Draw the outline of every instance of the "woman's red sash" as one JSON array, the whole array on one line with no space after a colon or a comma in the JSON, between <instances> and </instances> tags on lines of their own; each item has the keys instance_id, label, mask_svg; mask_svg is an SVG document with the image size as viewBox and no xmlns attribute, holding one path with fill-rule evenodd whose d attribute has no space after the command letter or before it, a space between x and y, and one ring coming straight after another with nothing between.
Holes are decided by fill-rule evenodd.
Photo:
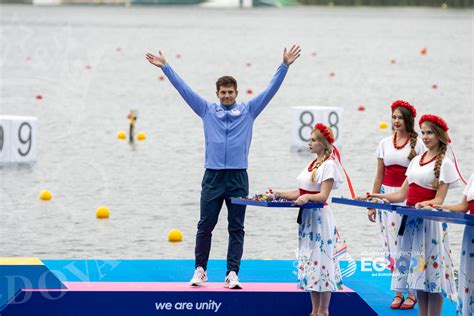
<instances>
[{"instance_id":1,"label":"woman's red sash","mask_svg":"<svg viewBox=\"0 0 474 316\"><path fill-rule=\"evenodd\" d=\"M471 200L469 201L468 202L470 214L474 214L474 200Z\"/></svg>"},{"instance_id":2,"label":"woman's red sash","mask_svg":"<svg viewBox=\"0 0 474 316\"><path fill-rule=\"evenodd\" d=\"M384 173L383 184L388 186L395 187L401 187L406 177L405 173L407 169L408 168L400 165L391 165L389 166L385 166L384 169Z\"/></svg>"},{"instance_id":3,"label":"woman's red sash","mask_svg":"<svg viewBox=\"0 0 474 316\"><path fill-rule=\"evenodd\" d=\"M425 201L431 200L436 196L437 190L435 190L424 188L414 183L410 183L408 187L407 198L406 204L409 206L413 206L417 203Z\"/></svg>"}]
</instances>

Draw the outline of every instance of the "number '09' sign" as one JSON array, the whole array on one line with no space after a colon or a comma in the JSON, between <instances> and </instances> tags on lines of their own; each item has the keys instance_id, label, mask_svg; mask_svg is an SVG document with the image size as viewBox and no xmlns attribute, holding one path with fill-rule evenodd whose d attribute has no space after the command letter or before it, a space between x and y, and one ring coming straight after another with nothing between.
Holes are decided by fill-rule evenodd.
<instances>
[{"instance_id":1,"label":"number '09' sign","mask_svg":"<svg viewBox=\"0 0 474 316\"><path fill-rule=\"evenodd\" d=\"M308 148L308 144L311 132L316 123L322 123L331 128L334 135L335 140L334 144L338 147L342 147L342 115L343 109L339 107L311 106L298 106L292 108L292 137L291 150L304 150Z\"/></svg>"},{"instance_id":2,"label":"number '09' sign","mask_svg":"<svg viewBox=\"0 0 474 316\"><path fill-rule=\"evenodd\" d=\"M8 116L0 116L0 163L31 162L35 162L37 158L37 119L34 117Z\"/></svg>"}]
</instances>

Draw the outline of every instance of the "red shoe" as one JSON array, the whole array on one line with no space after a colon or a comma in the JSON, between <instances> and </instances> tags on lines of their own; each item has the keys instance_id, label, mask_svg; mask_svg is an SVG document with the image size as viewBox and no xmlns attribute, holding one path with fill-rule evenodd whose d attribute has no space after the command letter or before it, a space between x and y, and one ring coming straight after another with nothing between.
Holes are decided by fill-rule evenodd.
<instances>
[{"instance_id":1,"label":"red shoe","mask_svg":"<svg viewBox=\"0 0 474 316\"><path fill-rule=\"evenodd\" d=\"M402 310L406 310L413 309L417 302L416 298L408 296L405 300L405 302L401 305L400 309Z\"/></svg>"},{"instance_id":2,"label":"red shoe","mask_svg":"<svg viewBox=\"0 0 474 316\"><path fill-rule=\"evenodd\" d=\"M402 305L404 302L404 297L401 295L396 295L393 299L392 303L390 307L392 309L400 309ZM395 300L399 299L399 301L398 302Z\"/></svg>"}]
</instances>

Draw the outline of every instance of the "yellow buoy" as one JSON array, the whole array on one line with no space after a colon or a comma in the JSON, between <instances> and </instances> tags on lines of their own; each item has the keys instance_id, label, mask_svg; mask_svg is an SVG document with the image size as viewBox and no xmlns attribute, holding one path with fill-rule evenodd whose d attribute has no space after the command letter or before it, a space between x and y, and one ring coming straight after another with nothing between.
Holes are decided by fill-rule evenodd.
<instances>
[{"instance_id":1,"label":"yellow buoy","mask_svg":"<svg viewBox=\"0 0 474 316\"><path fill-rule=\"evenodd\" d=\"M117 133L117 137L118 139L122 139L122 140L126 139L126 133L125 131L121 131Z\"/></svg>"},{"instance_id":2,"label":"yellow buoy","mask_svg":"<svg viewBox=\"0 0 474 316\"><path fill-rule=\"evenodd\" d=\"M146 134L143 132L139 132L137 135L137 139L141 141L142 141L146 139Z\"/></svg>"},{"instance_id":3,"label":"yellow buoy","mask_svg":"<svg viewBox=\"0 0 474 316\"><path fill-rule=\"evenodd\" d=\"M441 8L443 9L447 9L448 7L449 6L445 3L442 3Z\"/></svg>"},{"instance_id":4,"label":"yellow buoy","mask_svg":"<svg viewBox=\"0 0 474 316\"><path fill-rule=\"evenodd\" d=\"M96 216L97 218L102 219L109 218L110 214L110 210L106 207L104 206L100 206L96 211Z\"/></svg>"},{"instance_id":5,"label":"yellow buoy","mask_svg":"<svg viewBox=\"0 0 474 316\"><path fill-rule=\"evenodd\" d=\"M183 238L181 231L174 229L175 230L171 230L168 234L168 241L173 242L181 242Z\"/></svg>"},{"instance_id":6,"label":"yellow buoy","mask_svg":"<svg viewBox=\"0 0 474 316\"><path fill-rule=\"evenodd\" d=\"M388 128L388 123L384 121L381 121L379 124L379 128L381 129L385 129Z\"/></svg>"},{"instance_id":7,"label":"yellow buoy","mask_svg":"<svg viewBox=\"0 0 474 316\"><path fill-rule=\"evenodd\" d=\"M48 201L51 200L52 196L51 192L50 192L46 190L42 190L39 194L39 198L44 201Z\"/></svg>"}]
</instances>

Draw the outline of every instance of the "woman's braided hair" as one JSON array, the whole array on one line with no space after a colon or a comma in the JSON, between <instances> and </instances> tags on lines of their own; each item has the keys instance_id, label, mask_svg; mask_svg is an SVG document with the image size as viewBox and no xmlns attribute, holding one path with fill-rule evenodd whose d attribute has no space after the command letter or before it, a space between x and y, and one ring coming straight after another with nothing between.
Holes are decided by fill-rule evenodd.
<instances>
[{"instance_id":1,"label":"woman's braided hair","mask_svg":"<svg viewBox=\"0 0 474 316\"><path fill-rule=\"evenodd\" d=\"M313 184L316 180L316 176L317 170L322 163L329 158L332 153L333 148L332 143L334 142L334 138L332 130L328 127L323 124L317 123L311 133L312 137L313 136L323 145L324 149L324 154L322 157L318 157L318 159L315 164L311 174L311 181Z\"/></svg>"},{"instance_id":2,"label":"woman's braided hair","mask_svg":"<svg viewBox=\"0 0 474 316\"><path fill-rule=\"evenodd\" d=\"M421 117L419 122L420 128L423 123L428 125L428 127L432 129L433 132L440 142L439 146L439 150L436 159L434 168L435 178L432 183L433 187L437 189L439 186L439 180L441 169L443 159L445 158L447 147L450 141L449 139L448 130L449 129L447 123L441 118L437 116L429 114L426 114Z\"/></svg>"}]
</instances>

